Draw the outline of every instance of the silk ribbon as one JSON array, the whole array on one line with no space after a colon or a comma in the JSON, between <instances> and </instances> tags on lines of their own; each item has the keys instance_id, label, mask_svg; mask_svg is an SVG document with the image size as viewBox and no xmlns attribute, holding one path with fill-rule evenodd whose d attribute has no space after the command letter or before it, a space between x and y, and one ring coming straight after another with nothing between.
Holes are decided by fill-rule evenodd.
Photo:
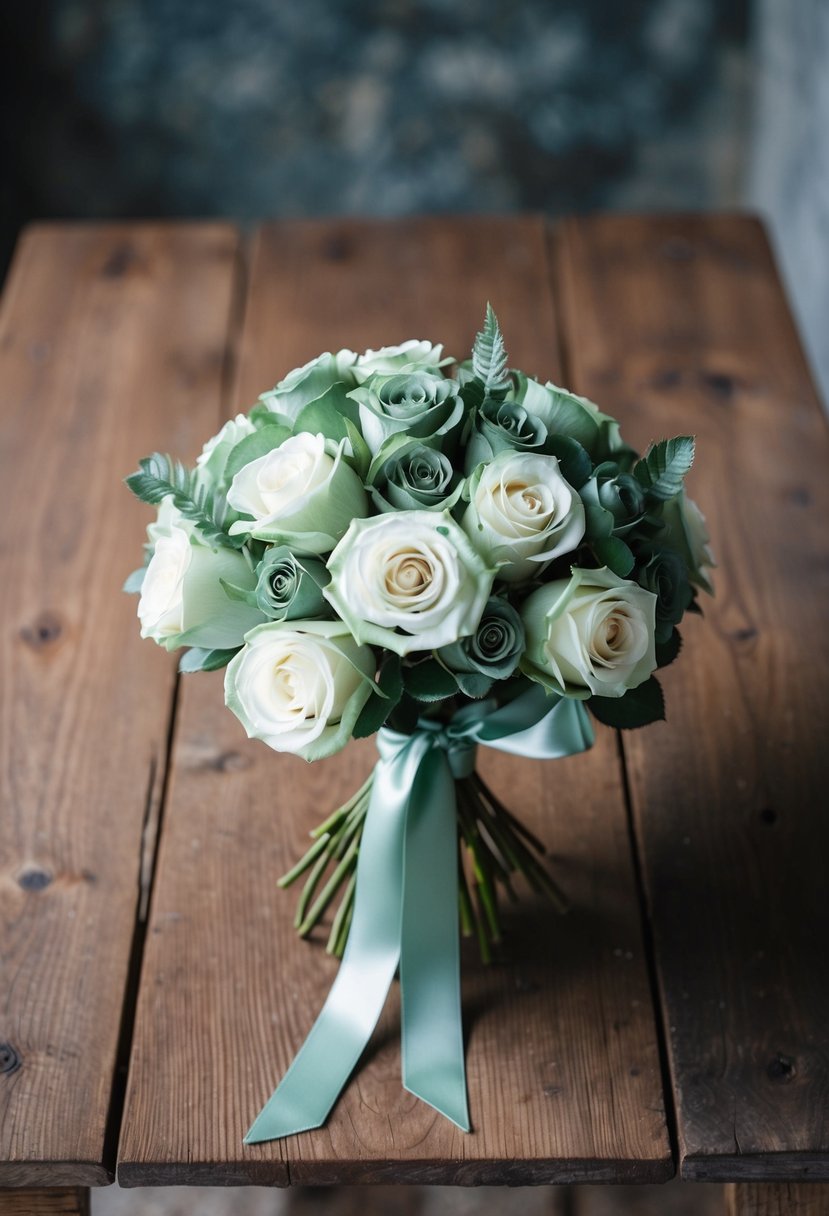
<instances>
[{"instance_id":1,"label":"silk ribbon","mask_svg":"<svg viewBox=\"0 0 829 1216\"><path fill-rule=\"evenodd\" d=\"M353 920L340 969L321 1012L285 1076L248 1131L244 1143L259 1143L322 1126L358 1061L376 1025L398 967L401 992L402 1073L405 1088L438 1110L464 1131L469 1130L460 999L457 846L455 780L473 773L477 744L536 759L558 758L585 750L593 743L593 733L583 703L534 687L501 707L491 700L474 703L455 714L448 724L422 718L413 734L403 735L385 728L378 733L379 754L359 852Z\"/></svg>"}]
</instances>

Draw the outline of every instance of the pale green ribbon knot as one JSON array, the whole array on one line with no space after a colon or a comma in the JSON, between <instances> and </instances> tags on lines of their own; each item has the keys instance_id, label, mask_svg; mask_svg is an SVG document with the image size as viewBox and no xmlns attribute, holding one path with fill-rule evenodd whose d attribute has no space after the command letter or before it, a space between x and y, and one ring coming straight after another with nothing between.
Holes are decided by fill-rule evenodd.
<instances>
[{"instance_id":1,"label":"pale green ribbon knot","mask_svg":"<svg viewBox=\"0 0 829 1216\"><path fill-rule=\"evenodd\" d=\"M245 1144L267 1141L321 1126L346 1083L375 1028L398 966L400 971L403 1085L465 1131L469 1130L460 999L458 904L458 865L455 781L474 772L477 743L533 758L555 758L584 750L592 744L593 734L582 702L553 695L536 686L499 709L494 701L477 702L461 710L446 724L423 718L411 736L382 728L377 739L379 754L359 852L353 920L343 960L322 1011L281 1082L246 1135Z\"/></svg>"}]
</instances>

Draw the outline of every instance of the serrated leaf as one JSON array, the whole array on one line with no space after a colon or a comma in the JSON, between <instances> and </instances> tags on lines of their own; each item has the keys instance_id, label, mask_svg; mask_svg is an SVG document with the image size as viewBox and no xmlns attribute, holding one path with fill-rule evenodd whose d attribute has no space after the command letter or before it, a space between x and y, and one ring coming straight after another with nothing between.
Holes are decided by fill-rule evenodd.
<instances>
[{"instance_id":1,"label":"serrated leaf","mask_svg":"<svg viewBox=\"0 0 829 1216\"><path fill-rule=\"evenodd\" d=\"M682 640L678 630L674 628L670 636L666 642L662 643L657 642L655 647L657 664L659 668L665 667L675 660L681 649L682 645Z\"/></svg>"},{"instance_id":2,"label":"serrated leaf","mask_svg":"<svg viewBox=\"0 0 829 1216\"><path fill-rule=\"evenodd\" d=\"M140 500L151 505L158 505L164 498L171 496L174 504L181 514L193 523L209 544L238 549L244 544L245 537L230 537L222 526L221 515L224 509L224 499L215 504L207 488L193 489L191 474L181 463L164 454L155 453L139 461L139 470L125 479L128 487Z\"/></svg>"},{"instance_id":3,"label":"serrated leaf","mask_svg":"<svg viewBox=\"0 0 829 1216\"><path fill-rule=\"evenodd\" d=\"M695 450L695 439L690 436L679 436L672 439L659 441L650 448L643 459L635 465L634 474L649 496L653 499L664 501L674 497L682 488L684 477L692 466Z\"/></svg>"},{"instance_id":4,"label":"serrated leaf","mask_svg":"<svg viewBox=\"0 0 829 1216\"><path fill-rule=\"evenodd\" d=\"M225 650L197 648L193 647L186 651L180 659L178 669L180 673L186 674L201 671L211 671L220 669L226 666L237 653L240 647Z\"/></svg>"},{"instance_id":5,"label":"serrated leaf","mask_svg":"<svg viewBox=\"0 0 829 1216\"><path fill-rule=\"evenodd\" d=\"M411 696L420 701L431 702L442 700L455 694L458 689L454 675L447 671L445 667L434 658L429 658L404 669L403 676L405 690Z\"/></svg>"},{"instance_id":6,"label":"serrated leaf","mask_svg":"<svg viewBox=\"0 0 829 1216\"><path fill-rule=\"evenodd\" d=\"M635 729L665 719L664 699L661 687L655 677L651 677L637 688L630 690L620 698L593 696L587 702L587 706L595 718L605 725L618 729Z\"/></svg>"},{"instance_id":7,"label":"serrated leaf","mask_svg":"<svg viewBox=\"0 0 829 1216\"><path fill-rule=\"evenodd\" d=\"M390 652L386 657L380 669L377 681L380 694L374 692L366 703L359 715L352 732L353 738L364 738L374 733L382 727L399 702L403 692L401 665L400 657Z\"/></svg>"},{"instance_id":8,"label":"serrated leaf","mask_svg":"<svg viewBox=\"0 0 829 1216\"><path fill-rule=\"evenodd\" d=\"M628 545L617 537L610 536L595 540L592 544L593 551L598 561L609 569L620 578L626 578L633 568L635 563L634 555Z\"/></svg>"},{"instance_id":9,"label":"serrated leaf","mask_svg":"<svg viewBox=\"0 0 829 1216\"><path fill-rule=\"evenodd\" d=\"M474 377L482 386L485 394L496 398L503 397L510 385L507 363L507 355L497 318L490 303L487 303L486 314L483 329L477 334L472 353L472 364Z\"/></svg>"}]
</instances>

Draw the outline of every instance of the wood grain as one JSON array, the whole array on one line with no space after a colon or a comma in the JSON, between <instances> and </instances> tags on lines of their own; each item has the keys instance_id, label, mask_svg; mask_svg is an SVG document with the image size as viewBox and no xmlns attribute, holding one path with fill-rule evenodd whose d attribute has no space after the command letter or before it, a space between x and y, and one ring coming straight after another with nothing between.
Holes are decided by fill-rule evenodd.
<instances>
[{"instance_id":1,"label":"wood grain","mask_svg":"<svg viewBox=\"0 0 829 1216\"><path fill-rule=\"evenodd\" d=\"M116 1055L142 879L142 836L148 839L158 803L174 677L171 659L138 639L134 601L119 592L124 577L138 564L146 516L121 483L141 455L165 444L190 456L216 420L236 248L234 231L222 226L61 226L30 229L18 250L6 292L0 332L2 538L0 542L2 636L0 902L0 1180L5 1186L99 1184L112 1178L115 1145L106 1138L111 1099L117 1111Z\"/></svg>"},{"instance_id":2,"label":"wood grain","mask_svg":"<svg viewBox=\"0 0 829 1216\"><path fill-rule=\"evenodd\" d=\"M275 881L303 852L309 827L353 789L375 759L372 742L349 746L339 757L310 766L246 740L236 720L223 708L220 675L185 679L136 1028L119 1171L122 1186L155 1183L283 1183L381 1182L522 1183L574 1180L660 1180L673 1171L664 1119L659 1065L615 738L604 732L593 753L546 766L485 753L481 769L512 807L541 832L554 850L556 874L575 905L564 919L527 899L510 919L509 962L486 969L464 952L464 1004L473 1133L465 1136L401 1088L398 1013L394 994L366 1055L324 1129L276 1143L242 1147L242 1134L309 1031L337 970L320 943L300 943L291 928L294 894L277 891ZM557 373L557 347L543 225L529 219L412 221L397 223L289 223L260 232L254 252L235 404L244 408L286 371L324 349L376 347L412 336L441 338L455 355L465 356L490 297L502 315L513 360L540 375Z\"/></svg>"},{"instance_id":3,"label":"wood grain","mask_svg":"<svg viewBox=\"0 0 829 1216\"><path fill-rule=\"evenodd\" d=\"M90 1197L88 1188L71 1187L69 1188L50 1188L11 1190L0 1189L0 1216L89 1216L90 1208Z\"/></svg>"},{"instance_id":4,"label":"wood grain","mask_svg":"<svg viewBox=\"0 0 829 1216\"><path fill-rule=\"evenodd\" d=\"M726 1188L726 1216L829 1216L829 1186L812 1183L731 1183Z\"/></svg>"},{"instance_id":5,"label":"wood grain","mask_svg":"<svg viewBox=\"0 0 829 1216\"><path fill-rule=\"evenodd\" d=\"M720 567L704 621L688 620L682 660L665 673L668 723L625 736L624 744L650 902L676 1098L682 1173L688 1179L829 1177L829 902L826 884L829 824L825 809L826 748L829 708L823 643L829 575L827 430L761 228L749 218L596 218L567 224L561 246L562 296L573 386L624 420L626 434L639 447L650 438L694 431L699 455L689 486L708 516Z\"/></svg>"}]
</instances>

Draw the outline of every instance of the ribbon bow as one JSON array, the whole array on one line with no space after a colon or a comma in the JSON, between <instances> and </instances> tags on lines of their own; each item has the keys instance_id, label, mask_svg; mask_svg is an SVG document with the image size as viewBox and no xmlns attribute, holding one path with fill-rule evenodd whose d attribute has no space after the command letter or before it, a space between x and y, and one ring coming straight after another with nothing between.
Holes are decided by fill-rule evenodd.
<instances>
[{"instance_id":1,"label":"ribbon bow","mask_svg":"<svg viewBox=\"0 0 829 1216\"><path fill-rule=\"evenodd\" d=\"M445 724L423 718L410 736L384 728L378 734L379 753L359 853L353 919L341 967L319 1016L284 1077L246 1134L245 1143L259 1143L322 1126L358 1061L376 1025L399 965L401 996L402 1077L406 1089L438 1110L465 1132L469 1129L460 999L457 848L455 780L473 773L477 744L536 759L560 758L590 748L594 736L583 703L534 687L500 708L491 700L468 705Z\"/></svg>"}]
</instances>

